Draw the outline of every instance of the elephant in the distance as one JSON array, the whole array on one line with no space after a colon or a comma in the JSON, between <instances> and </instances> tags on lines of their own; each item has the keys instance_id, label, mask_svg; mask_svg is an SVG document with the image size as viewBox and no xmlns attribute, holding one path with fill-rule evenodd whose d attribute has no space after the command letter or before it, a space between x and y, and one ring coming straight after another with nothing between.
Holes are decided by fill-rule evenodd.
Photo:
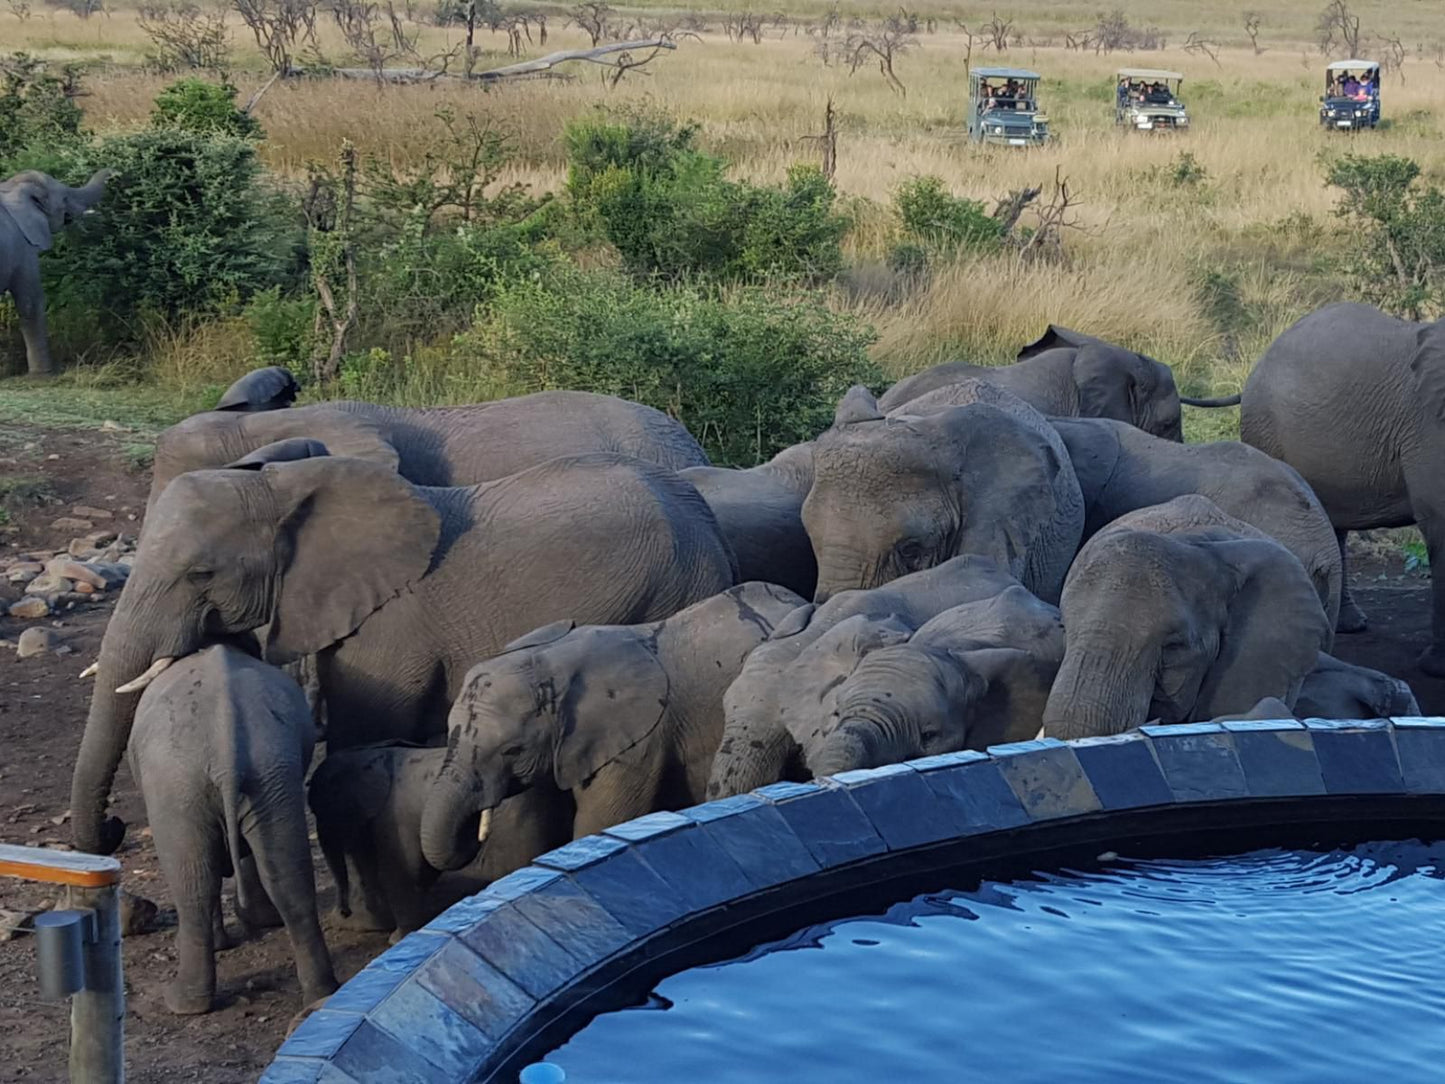
<instances>
[{"instance_id":1,"label":"elephant in the distance","mask_svg":"<svg viewBox=\"0 0 1445 1084\"><path fill-rule=\"evenodd\" d=\"M84 852L109 853L120 843L124 825L104 818L107 795L130 733L137 692L172 661L196 650L211 635L262 629L266 659L283 664L314 653L331 749L392 739L419 741L445 731L447 713L469 668L530 629L559 619L623 624L657 620L733 586L736 566L710 511L695 489L671 471L618 455L559 458L503 479L471 487L416 487L387 466L349 457L327 456L234 469L195 471L176 477L159 498L101 645L96 686L74 774L71 811L75 846Z\"/></svg>"},{"instance_id":2,"label":"elephant in the distance","mask_svg":"<svg viewBox=\"0 0 1445 1084\"><path fill-rule=\"evenodd\" d=\"M933 390L968 379L982 380L1008 390L1046 416L1108 418L1124 422L1167 440L1182 441L1181 400L1170 368L1156 360L1097 338L1051 324L1040 338L1020 349L1017 362L1004 366L983 366L960 362L944 363L899 381L880 397L879 407L888 413Z\"/></svg>"},{"instance_id":3,"label":"elephant in the distance","mask_svg":"<svg viewBox=\"0 0 1445 1084\"><path fill-rule=\"evenodd\" d=\"M1201 494L1226 513L1258 529L1291 550L1308 572L1332 625L1349 626L1348 616L1340 613L1343 573L1339 552L1328 516L1309 486L1294 469L1240 442L1223 441L1200 444L1178 444L1151 436L1129 425L1107 419L1050 419L1066 445L1081 489L1086 509L1084 540L1121 515L1189 494Z\"/></svg>"},{"instance_id":4,"label":"elephant in the distance","mask_svg":"<svg viewBox=\"0 0 1445 1084\"><path fill-rule=\"evenodd\" d=\"M672 470L709 464L705 453L681 423L652 408L611 396L569 391L550 391L474 405L413 409L346 401L258 411L227 409L197 413L164 431L157 440L147 515L170 480L183 472L222 467L261 447L292 438L309 438L324 444L333 455L363 458L389 467L414 484L429 486L463 486L496 480L562 456L608 453L632 457ZM265 395L265 390L237 393L243 402L248 394Z\"/></svg>"},{"instance_id":5,"label":"elephant in the distance","mask_svg":"<svg viewBox=\"0 0 1445 1084\"><path fill-rule=\"evenodd\" d=\"M1083 499L1065 446L1052 427L1022 402L1005 409L980 401L920 415L896 414L884 418L866 389L854 387L838 406L833 426L814 441L812 485L801 512L819 564L815 601L823 602L842 590L873 588L965 553L990 558L1045 601L1056 602L1069 564L1078 548L1084 521Z\"/></svg>"},{"instance_id":6,"label":"elephant in the distance","mask_svg":"<svg viewBox=\"0 0 1445 1084\"><path fill-rule=\"evenodd\" d=\"M1044 713L1044 734L1063 739L1118 733L1154 720L1165 724L1198 721L1248 710L1267 695L1292 705L1333 631L1312 583L1297 558L1278 542L1218 510L1207 498L1191 495L1123 516L1094 536L1081 550L1069 573L1061 601L1067 648Z\"/></svg>"},{"instance_id":7,"label":"elephant in the distance","mask_svg":"<svg viewBox=\"0 0 1445 1084\"><path fill-rule=\"evenodd\" d=\"M101 199L113 171L104 169L97 171L84 186L71 187L42 172L31 170L21 172L0 183L0 295L8 291L14 300L26 348L28 370L32 375L49 374L55 370L50 356L39 255L52 247L55 236L67 225L92 210Z\"/></svg>"},{"instance_id":8,"label":"elephant in the distance","mask_svg":"<svg viewBox=\"0 0 1445 1084\"><path fill-rule=\"evenodd\" d=\"M650 624L574 626L569 621L541 628L509 644L504 652L470 669L451 711L446 759L427 795L421 833L423 855L437 869L456 869L473 860L480 836L496 830L493 811L507 796L542 788L573 811L569 836L580 837L654 810L683 808L703 801L710 767L723 730L722 697L749 653L793 610L806 601L775 584L745 583ZM481 815L483 828L468 833Z\"/></svg>"},{"instance_id":9,"label":"elephant in the distance","mask_svg":"<svg viewBox=\"0 0 1445 1084\"><path fill-rule=\"evenodd\" d=\"M989 558L969 554L872 589L840 592L824 603L798 608L781 621L767 640L755 647L723 697L724 733L712 766L707 792L709 801L789 778L806 778L801 748L788 728L784 714L797 711L798 682L807 682L819 701L827 694L827 682L844 677L867 647L902 642L930 619L953 607L997 596L1019 582Z\"/></svg>"},{"instance_id":10,"label":"elephant in the distance","mask_svg":"<svg viewBox=\"0 0 1445 1084\"><path fill-rule=\"evenodd\" d=\"M1253 369L1240 395L1201 404L1210 406L1241 405L1241 440L1291 465L1314 490L1336 530L1342 559L1347 531L1418 525L1424 536L1432 569L1445 567L1445 426L1445 321L1421 323L1396 318L1366 304L1336 302L1301 318L1270 345ZM1432 642L1418 661L1422 671L1435 678L1445 677L1445 577L1432 576L1433 609ZM1364 627L1364 620L1346 590L1341 609L1355 627Z\"/></svg>"},{"instance_id":11,"label":"elephant in the distance","mask_svg":"<svg viewBox=\"0 0 1445 1084\"><path fill-rule=\"evenodd\" d=\"M231 946L221 918L222 878L236 875L238 912L248 928L284 923L291 940L305 1004L334 992L337 985L318 919L303 784L315 741L311 713L301 689L285 673L228 644L215 644L184 658L156 678L140 697L130 742L129 761L144 801L160 864L177 909L178 974L165 990L165 1002L172 1013L201 1014L213 1008L216 983L215 951Z\"/></svg>"}]
</instances>

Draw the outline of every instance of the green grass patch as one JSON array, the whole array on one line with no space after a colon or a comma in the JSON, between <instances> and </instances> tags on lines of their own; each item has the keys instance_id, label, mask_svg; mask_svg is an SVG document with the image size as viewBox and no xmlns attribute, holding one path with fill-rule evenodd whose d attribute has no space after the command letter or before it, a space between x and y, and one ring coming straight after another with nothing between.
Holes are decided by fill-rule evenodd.
<instances>
[{"instance_id":1,"label":"green grass patch","mask_svg":"<svg viewBox=\"0 0 1445 1084\"><path fill-rule=\"evenodd\" d=\"M0 379L0 423L23 424L55 429L99 429L108 420L133 433L150 438L206 404L193 401L193 396L146 384L107 387L82 374L67 374L45 381L18 378Z\"/></svg>"}]
</instances>

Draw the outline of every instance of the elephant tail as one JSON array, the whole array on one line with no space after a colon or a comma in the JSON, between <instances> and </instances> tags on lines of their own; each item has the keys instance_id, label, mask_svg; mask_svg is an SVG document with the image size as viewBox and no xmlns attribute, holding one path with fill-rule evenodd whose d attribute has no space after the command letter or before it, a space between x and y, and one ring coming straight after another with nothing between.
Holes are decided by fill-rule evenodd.
<instances>
[{"instance_id":1,"label":"elephant tail","mask_svg":"<svg viewBox=\"0 0 1445 1084\"><path fill-rule=\"evenodd\" d=\"M1195 407L1212 408L1234 406L1241 404L1241 392L1230 396L1206 399L1180 396L1181 404Z\"/></svg>"}]
</instances>

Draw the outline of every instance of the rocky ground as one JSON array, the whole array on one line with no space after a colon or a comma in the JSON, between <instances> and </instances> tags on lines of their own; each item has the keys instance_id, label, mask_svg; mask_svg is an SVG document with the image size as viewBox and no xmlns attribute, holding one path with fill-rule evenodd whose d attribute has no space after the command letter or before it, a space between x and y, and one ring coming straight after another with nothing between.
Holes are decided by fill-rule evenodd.
<instances>
[{"instance_id":1,"label":"rocky ground","mask_svg":"<svg viewBox=\"0 0 1445 1084\"><path fill-rule=\"evenodd\" d=\"M0 707L0 842L66 848L70 772L89 701L89 681L80 675L95 659L114 596L125 576L145 503L149 479L124 431L49 429L0 423ZM220 957L221 1009L203 1017L177 1018L165 1011L159 990L173 968L173 913L147 829L144 807L124 765L115 787L115 805L131 828L119 856L127 891L158 906L137 908L124 948L127 1001L126 1045L129 1079L142 1082L203 1081L209 1084L253 1082L269 1060L301 1005L285 931L270 930ZM1389 671L1409 681L1426 713L1445 713L1445 684L1423 677L1413 660L1427 638L1430 618L1427 582L1418 573L1406 574L1398 552L1365 549L1353 573L1358 599L1373 621L1369 633L1341 638L1336 651L1342 658ZM32 941L23 934L0 942L0 1083L64 1081L68 1007L37 999ZM334 891L325 872L318 874L327 938L343 981L386 947L386 936L341 930L329 912ZM0 931L53 902L56 894L41 887L0 878ZM460 889L441 885L439 903Z\"/></svg>"}]
</instances>

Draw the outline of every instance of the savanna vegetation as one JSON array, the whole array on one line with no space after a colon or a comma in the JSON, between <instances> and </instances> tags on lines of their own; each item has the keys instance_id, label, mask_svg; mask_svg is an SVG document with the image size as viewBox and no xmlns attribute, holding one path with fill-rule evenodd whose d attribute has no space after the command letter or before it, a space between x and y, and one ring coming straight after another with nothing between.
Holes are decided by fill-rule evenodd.
<instances>
[{"instance_id":1,"label":"savanna vegetation","mask_svg":"<svg viewBox=\"0 0 1445 1084\"><path fill-rule=\"evenodd\" d=\"M102 165L119 171L104 202L44 256L52 336L74 396L117 388L148 403L147 419L195 410L245 369L285 363L307 382L307 396L343 395L414 404L458 402L560 386L606 391L650 402L684 419L720 463L749 463L817 430L850 382L874 385L951 357L1003 362L1051 321L1124 342L1170 363L1189 392L1234 392L1263 346L1298 316L1325 301L1360 297L1415 318L1438 316L1445 301L1445 36L1422 4L1287 2L1257 15L1244 4L1131 3L1113 12L1051 0L1004 18L991 9L932 6L880 12L867 4L795 0L784 14L690 8L473 4L434 2L363 4L350 0L218 0L101 8L98 0L9 0L1 12L0 175L36 167L74 183ZM1040 71L1055 142L1028 153L971 146L961 136L966 64L1014 63ZM1182 137L1151 138L1114 129L1112 71L1123 64L1182 69L1194 127ZM1386 63L1382 128L1352 136L1323 131L1315 121L1325 62L1360 52ZM454 79L553 51L631 39L661 41L537 78L487 82ZM1188 413L1191 437L1228 435L1236 412ZM30 409L50 393L0 384L0 412ZM0 305L5 361L22 363L13 312ZM402 67L449 77L395 84L386 75ZM272 79L279 67L305 68L310 77Z\"/></svg>"}]
</instances>

